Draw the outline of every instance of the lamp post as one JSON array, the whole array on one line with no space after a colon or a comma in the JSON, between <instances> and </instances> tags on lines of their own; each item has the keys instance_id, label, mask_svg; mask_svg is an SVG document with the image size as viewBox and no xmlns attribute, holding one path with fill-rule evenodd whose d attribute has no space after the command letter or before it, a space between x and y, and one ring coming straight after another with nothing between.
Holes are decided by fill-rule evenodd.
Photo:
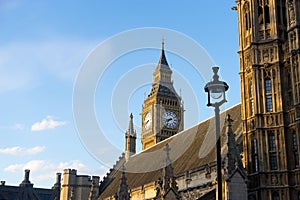
<instances>
[{"instance_id":1,"label":"lamp post","mask_svg":"<svg viewBox=\"0 0 300 200\"><path fill-rule=\"evenodd\" d=\"M213 81L208 82L204 88L205 92L209 93L208 94L208 102L207 106L210 107L210 106L215 108L215 115L216 137L216 148L217 168L217 182L218 200L222 200L222 181L221 164L222 160L221 159L221 151L220 130L220 107L223 103L227 102L225 94L229 87L226 82L220 81L219 78L218 73L219 67L214 67L212 68L214 73L213 77Z\"/></svg>"}]
</instances>

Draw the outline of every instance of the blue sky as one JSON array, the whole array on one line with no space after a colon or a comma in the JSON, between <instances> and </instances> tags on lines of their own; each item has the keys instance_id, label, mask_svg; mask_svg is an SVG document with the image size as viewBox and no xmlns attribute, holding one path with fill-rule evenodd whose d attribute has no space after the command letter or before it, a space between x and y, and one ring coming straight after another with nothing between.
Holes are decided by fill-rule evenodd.
<instances>
[{"instance_id":1,"label":"blue sky","mask_svg":"<svg viewBox=\"0 0 300 200\"><path fill-rule=\"evenodd\" d=\"M240 102L237 26L237 12L230 9L236 2L215 0L209 1L188 1L180 4L173 1L139 1L135 0L127 1L74 1L0 0L0 7L0 92L1 98L0 113L0 180L4 180L10 185L19 184L23 178L23 172L25 168L31 169L31 181L38 187L49 187L55 182L55 172L61 172L65 168L77 168L79 174L85 174L102 176L108 171L107 166L112 163L101 163L82 143L79 137L74 123L72 106L74 83L81 66L90 54L101 42L121 32L144 27L158 27L177 31L193 39L206 50L216 65L220 66L221 77L230 85L227 108ZM128 99L124 99L125 111L114 107L118 102L121 106L123 101L110 102L119 82L129 72L142 65L149 65L148 69L153 70L159 58L159 50L148 49L127 54L122 56L111 65L100 81L104 84L98 87L95 93L95 112L99 122L106 125L103 130L107 138L121 151L124 147L124 133L127 127L129 113L133 111L135 124L139 134L141 108L145 92L149 92L150 84L143 84L130 94ZM185 119L185 127L187 128L211 116L212 109L206 107L206 96L203 89L205 83L200 76L196 76L191 65L181 58L169 52L167 58L174 71L174 82L177 92L181 89L186 108ZM196 95L192 98L183 85L185 80ZM152 72L144 76L149 83L152 78ZM193 113L194 105L200 106L197 114ZM111 103L111 107L104 108L104 103ZM170 45L166 36L166 47ZM161 38L157 38L158 46L161 42ZM130 78L126 82L130 84ZM117 121L119 115L121 120Z\"/></svg>"}]
</instances>

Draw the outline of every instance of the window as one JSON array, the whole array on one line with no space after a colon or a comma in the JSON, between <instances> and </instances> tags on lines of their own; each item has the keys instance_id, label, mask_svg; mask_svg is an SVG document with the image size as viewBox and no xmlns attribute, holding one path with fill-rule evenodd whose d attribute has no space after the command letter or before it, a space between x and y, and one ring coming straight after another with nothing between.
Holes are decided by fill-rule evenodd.
<instances>
[{"instance_id":1,"label":"window","mask_svg":"<svg viewBox=\"0 0 300 200\"><path fill-rule=\"evenodd\" d=\"M276 170L277 168L277 164L276 149L275 136L273 131L269 131L268 133L268 137L269 153L269 157L270 169L272 170Z\"/></svg>"},{"instance_id":2,"label":"window","mask_svg":"<svg viewBox=\"0 0 300 200\"><path fill-rule=\"evenodd\" d=\"M272 200L279 200L279 196L278 192L273 192L272 196Z\"/></svg>"},{"instance_id":3,"label":"window","mask_svg":"<svg viewBox=\"0 0 300 200\"><path fill-rule=\"evenodd\" d=\"M267 24L271 23L270 22L270 16L269 7L267 4L264 8L265 22Z\"/></svg>"},{"instance_id":4,"label":"window","mask_svg":"<svg viewBox=\"0 0 300 200\"><path fill-rule=\"evenodd\" d=\"M257 142L257 140L255 137L252 142L252 154L253 166L253 170L254 172L258 172L259 168L258 157Z\"/></svg>"},{"instance_id":5,"label":"window","mask_svg":"<svg viewBox=\"0 0 300 200\"><path fill-rule=\"evenodd\" d=\"M272 112L273 108L272 110L272 96L271 95L267 95L266 98L266 108L267 112Z\"/></svg>"},{"instance_id":6,"label":"window","mask_svg":"<svg viewBox=\"0 0 300 200\"><path fill-rule=\"evenodd\" d=\"M250 80L249 83L249 96L250 98L253 97L253 89L252 80Z\"/></svg>"},{"instance_id":7,"label":"window","mask_svg":"<svg viewBox=\"0 0 300 200\"><path fill-rule=\"evenodd\" d=\"M251 116L254 115L254 101L252 98L250 101L250 108Z\"/></svg>"},{"instance_id":8,"label":"window","mask_svg":"<svg viewBox=\"0 0 300 200\"><path fill-rule=\"evenodd\" d=\"M253 153L256 154L257 154L257 139L255 139L257 138L253 139Z\"/></svg>"},{"instance_id":9,"label":"window","mask_svg":"<svg viewBox=\"0 0 300 200\"><path fill-rule=\"evenodd\" d=\"M259 1L258 12L258 23L262 25L265 23L265 24L269 24L270 22L270 12L269 1L267 0L261 0Z\"/></svg>"},{"instance_id":10,"label":"window","mask_svg":"<svg viewBox=\"0 0 300 200\"><path fill-rule=\"evenodd\" d=\"M271 133L268 133L268 139L269 147L269 151L276 151L275 137L273 132L269 132Z\"/></svg>"},{"instance_id":11,"label":"window","mask_svg":"<svg viewBox=\"0 0 300 200\"><path fill-rule=\"evenodd\" d=\"M294 162L295 168L298 168L299 166L299 156L297 151L294 151Z\"/></svg>"},{"instance_id":12,"label":"window","mask_svg":"<svg viewBox=\"0 0 300 200\"><path fill-rule=\"evenodd\" d=\"M268 77L266 77L264 83L265 83L265 87L266 103L266 110L267 112L271 112L273 111L272 98L272 88L271 79Z\"/></svg>"},{"instance_id":13,"label":"window","mask_svg":"<svg viewBox=\"0 0 300 200\"><path fill-rule=\"evenodd\" d=\"M270 166L271 170L276 170L277 168L277 164L276 153L270 153L269 156L270 162Z\"/></svg>"},{"instance_id":14,"label":"window","mask_svg":"<svg viewBox=\"0 0 300 200\"><path fill-rule=\"evenodd\" d=\"M250 29L251 27L251 22L250 15L249 4L247 1L244 6L244 13L245 27L246 31Z\"/></svg>"},{"instance_id":15,"label":"window","mask_svg":"<svg viewBox=\"0 0 300 200\"><path fill-rule=\"evenodd\" d=\"M264 7L260 6L258 8L258 20L259 24L263 24L264 23L263 19L264 21L263 16L263 8Z\"/></svg>"},{"instance_id":16,"label":"window","mask_svg":"<svg viewBox=\"0 0 300 200\"><path fill-rule=\"evenodd\" d=\"M289 71L288 73L287 83L288 97L288 106L291 107L292 107L293 103L293 97L292 88L292 84L291 75Z\"/></svg>"},{"instance_id":17,"label":"window","mask_svg":"<svg viewBox=\"0 0 300 200\"><path fill-rule=\"evenodd\" d=\"M282 5L283 3L282 9L283 23L284 26L287 26L287 20L286 9L286 5L285 7L286 3L284 0L283 2Z\"/></svg>"},{"instance_id":18,"label":"window","mask_svg":"<svg viewBox=\"0 0 300 200\"><path fill-rule=\"evenodd\" d=\"M293 150L297 150L297 138L295 133L293 133L292 135L292 139L293 145L292 143L293 147ZM293 130L293 132L294 132L294 131Z\"/></svg>"},{"instance_id":19,"label":"window","mask_svg":"<svg viewBox=\"0 0 300 200\"><path fill-rule=\"evenodd\" d=\"M293 104L293 95L292 91L288 91L288 96L289 100L288 98L289 104L290 108Z\"/></svg>"},{"instance_id":20,"label":"window","mask_svg":"<svg viewBox=\"0 0 300 200\"><path fill-rule=\"evenodd\" d=\"M292 87L292 83L291 76L290 72L288 72L288 76L287 80L288 88L291 88Z\"/></svg>"},{"instance_id":21,"label":"window","mask_svg":"<svg viewBox=\"0 0 300 200\"><path fill-rule=\"evenodd\" d=\"M295 131L293 131L292 136L292 145L294 156L294 167L297 168L299 167L299 159L298 150L297 137Z\"/></svg>"},{"instance_id":22,"label":"window","mask_svg":"<svg viewBox=\"0 0 300 200\"><path fill-rule=\"evenodd\" d=\"M277 20L279 24L282 24L282 18L280 10L281 12L281 8L278 4L277 6Z\"/></svg>"},{"instance_id":23,"label":"window","mask_svg":"<svg viewBox=\"0 0 300 200\"><path fill-rule=\"evenodd\" d=\"M272 91L271 79L269 78L265 78L265 92L267 93L271 93Z\"/></svg>"}]
</instances>

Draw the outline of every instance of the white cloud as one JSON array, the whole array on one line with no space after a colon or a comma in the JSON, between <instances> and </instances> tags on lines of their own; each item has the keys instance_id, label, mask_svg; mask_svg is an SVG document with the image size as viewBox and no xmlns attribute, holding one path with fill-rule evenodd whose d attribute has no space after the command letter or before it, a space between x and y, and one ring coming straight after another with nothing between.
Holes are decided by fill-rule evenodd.
<instances>
[{"instance_id":1,"label":"white cloud","mask_svg":"<svg viewBox=\"0 0 300 200\"><path fill-rule=\"evenodd\" d=\"M0 154L15 155L21 156L32 155L39 153L43 151L44 151L45 147L43 146L38 146L31 148L25 148L18 146L14 146L16 147L1 148L0 150Z\"/></svg>"},{"instance_id":2,"label":"white cloud","mask_svg":"<svg viewBox=\"0 0 300 200\"><path fill-rule=\"evenodd\" d=\"M47 160L32 160L26 163L16 164L14 164L10 165L4 168L4 171L8 173L22 173L26 169L30 169L30 181L39 187L41 186L46 187L50 187L50 185L54 183L55 179L55 175L58 171L62 173L64 169L75 169L77 170L77 174L90 175L94 175L103 176L107 170L106 166L100 168L96 171L90 170L85 164L78 160L73 160L65 162L55 163L52 162Z\"/></svg>"},{"instance_id":3,"label":"white cloud","mask_svg":"<svg viewBox=\"0 0 300 200\"><path fill-rule=\"evenodd\" d=\"M53 129L59 126L62 126L66 124L66 122L64 121L58 121L54 120L54 118L50 116L47 116L46 118L39 122L34 123L31 127L31 131L40 131L48 129Z\"/></svg>"},{"instance_id":4,"label":"white cloud","mask_svg":"<svg viewBox=\"0 0 300 200\"><path fill-rule=\"evenodd\" d=\"M63 170L68 168L77 169L78 171L87 172L88 170L85 164L84 164L77 160L75 160L67 162L61 162L57 164L55 164L49 161L45 160L33 160L26 163L20 164L15 164L7 166L4 170L4 171L9 172L16 172L20 170L30 169L31 171L36 173L43 172L51 171L52 172L55 174L56 172L63 171ZM53 178L53 173L52 176Z\"/></svg>"}]
</instances>

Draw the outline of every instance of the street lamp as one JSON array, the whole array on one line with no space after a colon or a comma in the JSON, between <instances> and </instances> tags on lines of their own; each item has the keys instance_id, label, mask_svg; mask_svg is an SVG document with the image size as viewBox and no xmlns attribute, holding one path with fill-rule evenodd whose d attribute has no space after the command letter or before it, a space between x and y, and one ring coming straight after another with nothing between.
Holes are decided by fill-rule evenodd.
<instances>
[{"instance_id":1,"label":"street lamp","mask_svg":"<svg viewBox=\"0 0 300 200\"><path fill-rule=\"evenodd\" d=\"M229 87L226 82L220 81L219 78L218 73L219 67L214 67L212 68L214 73L213 77L213 81L208 82L204 88L205 92L209 93L208 94L208 102L207 106L209 107L210 106L215 108L215 115L216 137L216 147L217 167L217 182L218 200L222 200L222 186L221 159L221 151L220 130L220 107L223 103L227 102L225 94Z\"/></svg>"}]
</instances>

